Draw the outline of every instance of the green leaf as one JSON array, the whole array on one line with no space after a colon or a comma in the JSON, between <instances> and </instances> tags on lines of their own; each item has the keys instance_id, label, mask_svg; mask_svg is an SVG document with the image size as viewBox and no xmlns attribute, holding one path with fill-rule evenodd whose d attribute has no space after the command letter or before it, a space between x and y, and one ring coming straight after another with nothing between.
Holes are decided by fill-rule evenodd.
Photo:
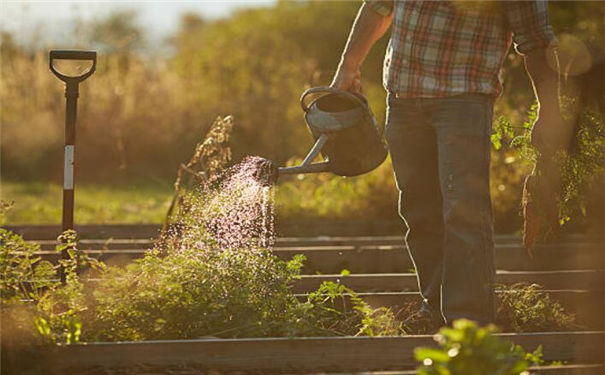
<instances>
[{"instance_id":1,"label":"green leaf","mask_svg":"<svg viewBox=\"0 0 605 375\"><path fill-rule=\"evenodd\" d=\"M442 362L444 363L449 362L452 358L443 350L425 347L419 347L414 350L414 355L417 360L421 362L428 358L432 360L434 363L438 362Z\"/></svg>"}]
</instances>

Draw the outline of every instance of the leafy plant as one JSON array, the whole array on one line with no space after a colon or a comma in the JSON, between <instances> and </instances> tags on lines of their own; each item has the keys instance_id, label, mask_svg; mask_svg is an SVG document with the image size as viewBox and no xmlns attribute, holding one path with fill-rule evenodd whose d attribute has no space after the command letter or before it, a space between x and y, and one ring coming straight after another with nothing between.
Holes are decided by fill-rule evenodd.
<instances>
[{"instance_id":1,"label":"leafy plant","mask_svg":"<svg viewBox=\"0 0 605 375\"><path fill-rule=\"evenodd\" d=\"M38 244L25 242L22 237L0 227L0 272L1 276L0 287L0 295L3 305L16 299L39 299L38 289L49 286L48 280L52 279L55 273L53 265L49 262L41 260L36 254L41 248Z\"/></svg>"},{"instance_id":2,"label":"leafy plant","mask_svg":"<svg viewBox=\"0 0 605 375\"><path fill-rule=\"evenodd\" d=\"M540 346L534 353L527 354L522 347L510 343L494 335L497 331L495 326L491 325L480 327L474 322L462 319L453 322L453 328L442 328L436 338L439 348L428 348L422 347L415 350L415 358L423 364L417 368L418 375L515 375L524 374L529 375L527 370L531 364L541 362L541 350Z\"/></svg>"},{"instance_id":3,"label":"leafy plant","mask_svg":"<svg viewBox=\"0 0 605 375\"><path fill-rule=\"evenodd\" d=\"M72 344L80 340L82 329L82 313L88 310L84 283L86 278L77 273L84 269L95 270L102 272L105 268L104 264L76 249L76 232L68 231L61 234L58 239L61 244L56 247L57 252L67 251L68 259L61 259L57 265L41 259L37 253L40 249L40 245L24 241L22 237L4 229L0 229L0 266L2 274L2 281L0 289L3 312L9 317L20 315L14 334L25 340L33 340L39 342ZM58 278L59 267L64 268L66 283L62 285ZM35 329L28 333L29 325Z\"/></svg>"},{"instance_id":4,"label":"leafy plant","mask_svg":"<svg viewBox=\"0 0 605 375\"><path fill-rule=\"evenodd\" d=\"M144 258L123 267L106 267L99 262L70 249L68 259L60 261L66 271L66 284L58 282L58 267L33 256L40 246L24 242L20 236L2 230L3 277L2 290L3 318L20 324L17 334L24 343L71 344L83 341L99 341L200 338L208 336L223 337L241 337L343 335L390 335L403 333L389 309L372 309L350 289L336 283L326 282L306 297L296 296L291 291L292 284L299 279L305 256L298 255L288 262L283 261L267 250L248 251L219 249L214 243L206 243L197 248L170 253L162 258L157 250L149 251ZM65 244L58 247L59 252L72 247L75 233L69 231L62 236ZM85 268L95 270L100 279L93 283L77 271Z\"/></svg>"},{"instance_id":5,"label":"leafy plant","mask_svg":"<svg viewBox=\"0 0 605 375\"><path fill-rule=\"evenodd\" d=\"M339 283L324 281L317 290L309 294L307 300L301 307L304 312L304 316L308 316L308 321L316 327L311 330L320 333L324 333L341 335L386 336L405 334L401 323L396 318L392 311L387 308L372 308L366 303L351 289Z\"/></svg>"},{"instance_id":6,"label":"leafy plant","mask_svg":"<svg viewBox=\"0 0 605 375\"><path fill-rule=\"evenodd\" d=\"M561 101L563 116L568 123L575 126L575 135L572 140L569 149L559 152L556 157L561 168L562 178L562 190L559 208L559 220L561 225L570 221L573 216L586 213L586 192L597 176L605 173L605 125L604 120L600 114L590 108L580 107L571 97L563 97ZM519 155L526 163L535 164L538 159L538 153L531 144L531 129L537 117L538 106L534 103L528 113L528 118L523 127L523 132L512 140L511 145L518 150Z\"/></svg>"},{"instance_id":7,"label":"leafy plant","mask_svg":"<svg viewBox=\"0 0 605 375\"><path fill-rule=\"evenodd\" d=\"M525 332L571 330L578 327L574 315L566 312L559 302L555 300L537 284L518 283L511 285L499 285L498 300L496 314L496 323L506 331L517 332Z\"/></svg>"},{"instance_id":8,"label":"leafy plant","mask_svg":"<svg viewBox=\"0 0 605 375\"><path fill-rule=\"evenodd\" d=\"M291 284L299 278L304 256L296 256L288 262L282 261L267 250L252 251L220 250L210 247L172 253L163 258L158 256L158 252L151 252L144 258L122 269L110 268L106 278L99 283L94 293L96 304L96 320L90 323L90 331L85 334L88 339L101 340L135 340L216 337L243 337L383 334L388 329L391 334L397 325L386 312L373 310L350 290L339 284L326 282L302 301L291 293Z\"/></svg>"}]
</instances>

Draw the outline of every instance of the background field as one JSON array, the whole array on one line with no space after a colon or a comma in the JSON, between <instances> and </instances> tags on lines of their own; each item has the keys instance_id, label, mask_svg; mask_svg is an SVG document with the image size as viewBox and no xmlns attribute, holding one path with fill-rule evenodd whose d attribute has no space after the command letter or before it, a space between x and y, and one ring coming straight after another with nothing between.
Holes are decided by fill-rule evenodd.
<instances>
[{"instance_id":1,"label":"background field","mask_svg":"<svg viewBox=\"0 0 605 375\"><path fill-rule=\"evenodd\" d=\"M2 33L1 57L2 199L16 202L3 224L24 224L59 223L60 217L64 100L61 83L47 70L48 48L93 48L99 50L98 72L81 87L77 136L76 199L76 223L160 222L168 204L177 165L188 158L215 116L233 114L236 126L233 142L234 162L249 154L264 156L281 164L294 162L304 155L311 143L297 100L306 87L329 84L359 2L280 1L271 7L237 11L227 18L209 21L195 14L183 14L178 31L165 42L164 53L158 55L137 19L136 11L123 11L89 21L73 22L72 39L65 45L15 42L24 38ZM345 179L329 176L308 176L283 180L277 190L278 215L284 218L356 218L396 220L397 192L387 163L377 171L361 178ZM591 68L603 62L605 47L605 2L550 2L551 23L563 42L562 64L568 75L565 88L570 94ZM492 185L497 231L512 233L520 229L519 209L522 178L531 168L508 144L511 138L503 137L501 148L493 150ZM503 72L505 91L496 104L495 121L504 117L519 134L533 100L521 58L511 50ZM374 48L362 69L364 89L380 122L384 120L385 94L381 86L381 64L387 37ZM596 185L586 190L586 215L603 220L602 186ZM578 228L583 227L581 214L575 221Z\"/></svg>"}]
</instances>

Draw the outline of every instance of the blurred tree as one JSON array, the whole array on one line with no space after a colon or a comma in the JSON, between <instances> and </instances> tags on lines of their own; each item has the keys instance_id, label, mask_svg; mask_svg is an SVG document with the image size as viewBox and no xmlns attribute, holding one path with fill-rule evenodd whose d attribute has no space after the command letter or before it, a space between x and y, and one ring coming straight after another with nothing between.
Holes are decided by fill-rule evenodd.
<instances>
[{"instance_id":1,"label":"blurred tree","mask_svg":"<svg viewBox=\"0 0 605 375\"><path fill-rule=\"evenodd\" d=\"M84 48L100 49L97 74L83 86L79 105L77 179L95 182L145 180L171 182L177 165L187 158L196 142L217 115L233 114L236 124L233 139L234 161L248 154L265 156L280 163L305 154L312 142L306 129L298 101L305 87L329 84L360 2L342 1L280 1L271 7L241 10L224 19L206 20L193 13L183 14L179 28L169 42L174 54L151 59L146 48L145 33L133 11L123 11L77 25ZM46 49L33 53L13 41L11 34L3 33L0 49L1 70L2 174L5 179L37 178L47 181L50 176L59 181L62 169L61 150L64 103L61 84L48 72ZM565 61L578 61L590 67L602 66L605 46L605 2L577 1L550 1L551 23L557 34L565 39ZM499 229L509 231L517 229L521 178L528 168L507 145L510 139L503 139L501 149L493 152L493 193ZM531 87L524 70L522 59L510 50L503 73L504 93L497 101L495 118L505 117L514 131L522 126L533 99ZM362 69L364 90L379 121L384 118L385 94L381 84L382 62L387 40L386 36L373 48ZM385 170L370 183L359 183L359 196L385 199L383 208L395 199L390 171ZM579 92L593 92L599 77L588 72L576 75L570 74L569 86L580 77L584 83ZM327 176L317 179L317 185L333 184ZM590 57L577 58L579 52L587 50ZM568 71L575 73L583 70L572 65ZM333 183L344 190L347 182Z\"/></svg>"},{"instance_id":2,"label":"blurred tree","mask_svg":"<svg viewBox=\"0 0 605 375\"><path fill-rule=\"evenodd\" d=\"M142 29L137 23L137 12L133 10L121 10L109 14L107 17L97 19L91 22L86 28L88 30L87 34L87 38L94 48L103 54L128 54L135 51L141 51L144 46L144 37Z\"/></svg>"},{"instance_id":3,"label":"blurred tree","mask_svg":"<svg viewBox=\"0 0 605 375\"><path fill-rule=\"evenodd\" d=\"M187 15L177 36L177 52L172 62L173 66L188 86L192 107L197 107L204 113L232 113L238 125L234 137L236 158L248 154L260 154L283 162L293 156L301 156L312 141L304 126L298 100L305 87L329 83L359 4L352 2L303 2L279 1L274 8L239 11L227 20L210 22L192 21ZM366 64L367 71L375 72L366 78L367 85L379 87L381 57Z\"/></svg>"}]
</instances>

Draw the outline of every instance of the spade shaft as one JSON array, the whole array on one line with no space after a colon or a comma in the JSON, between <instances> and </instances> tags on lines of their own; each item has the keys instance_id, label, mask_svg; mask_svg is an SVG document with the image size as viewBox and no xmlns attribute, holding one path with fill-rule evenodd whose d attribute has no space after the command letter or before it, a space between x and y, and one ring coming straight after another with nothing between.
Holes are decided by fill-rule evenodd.
<instances>
[{"instance_id":1,"label":"spade shaft","mask_svg":"<svg viewBox=\"0 0 605 375\"><path fill-rule=\"evenodd\" d=\"M52 73L65 83L66 110L65 121L64 173L63 174L63 195L62 228L63 232L74 229L74 170L76 133L77 103L79 92L79 83L83 81L95 72L96 66L96 51L68 50L52 50L49 54L49 67ZM88 70L77 76L72 76L66 75L57 70L54 64L55 60L64 60L91 61L92 65ZM72 250L66 246L62 252L62 259L69 259L68 251ZM60 277L62 282L66 282L66 277L64 268L60 266Z\"/></svg>"}]
</instances>

